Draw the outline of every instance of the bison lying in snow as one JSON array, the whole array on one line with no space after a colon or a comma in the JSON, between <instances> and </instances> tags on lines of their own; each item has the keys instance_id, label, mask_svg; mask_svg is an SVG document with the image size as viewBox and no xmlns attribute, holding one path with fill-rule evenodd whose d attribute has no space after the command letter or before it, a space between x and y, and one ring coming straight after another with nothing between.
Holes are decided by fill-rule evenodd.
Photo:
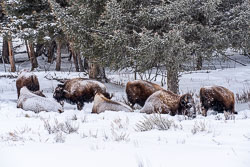
<instances>
[{"instance_id":1,"label":"bison lying in snow","mask_svg":"<svg viewBox=\"0 0 250 167\"><path fill-rule=\"evenodd\" d=\"M92 109L92 113L98 113L98 114L107 110L114 111L118 111L133 112L133 111L130 107L125 104L118 102L113 101L109 99L108 99L101 94L102 93L97 93L95 96L94 100L94 104Z\"/></svg>"},{"instance_id":2,"label":"bison lying in snow","mask_svg":"<svg viewBox=\"0 0 250 167\"><path fill-rule=\"evenodd\" d=\"M53 96L57 101L61 103L65 100L70 103L73 104L77 104L77 109L80 110L83 108L84 104L84 102L92 102L96 93L101 93L106 97L110 99L111 98L109 94L110 93L107 93L105 85L97 81L92 80L88 80L81 78L76 78L67 81L63 84L58 84L58 85L55 90Z\"/></svg>"},{"instance_id":3,"label":"bison lying in snow","mask_svg":"<svg viewBox=\"0 0 250 167\"><path fill-rule=\"evenodd\" d=\"M200 99L202 111L202 115L207 117L207 113L208 109L212 109L212 110L220 112L224 112L224 111L237 114L237 112L235 112L235 102L234 93L229 90L228 89L221 86L214 86L210 87L204 87L200 89Z\"/></svg>"},{"instance_id":4,"label":"bison lying in snow","mask_svg":"<svg viewBox=\"0 0 250 167\"><path fill-rule=\"evenodd\" d=\"M134 81L129 81L126 86L126 92L128 100L132 105L133 107L136 103L143 107L147 98L155 92L163 89L162 87L158 85L147 81L140 80L136 80Z\"/></svg>"},{"instance_id":5,"label":"bison lying in snow","mask_svg":"<svg viewBox=\"0 0 250 167\"><path fill-rule=\"evenodd\" d=\"M26 71L22 71L18 77L16 81L16 85L18 97L18 99L20 95L20 91L22 87L26 86L30 91L34 91L34 93L40 96L41 96L45 97L43 93L40 90L39 92L40 87L37 77L37 76L32 73Z\"/></svg>"},{"instance_id":6,"label":"bison lying in snow","mask_svg":"<svg viewBox=\"0 0 250 167\"><path fill-rule=\"evenodd\" d=\"M186 115L193 117L197 116L196 115L196 113L194 101L191 95L189 94L185 94L181 96L178 95L173 93L174 92L163 90L159 90L151 95L147 100L145 103L144 107L142 108L140 112L143 113L151 114L152 113L156 113L169 114L173 116L177 114L181 114Z\"/></svg>"},{"instance_id":7,"label":"bison lying in snow","mask_svg":"<svg viewBox=\"0 0 250 167\"><path fill-rule=\"evenodd\" d=\"M37 95L28 90L27 87L22 87L20 91L20 96L17 103L17 108L21 108L24 110L37 112L44 111L51 112L51 111L55 112L59 112L62 113L63 111L63 109L61 105L52 99L50 99L43 97Z\"/></svg>"}]
</instances>

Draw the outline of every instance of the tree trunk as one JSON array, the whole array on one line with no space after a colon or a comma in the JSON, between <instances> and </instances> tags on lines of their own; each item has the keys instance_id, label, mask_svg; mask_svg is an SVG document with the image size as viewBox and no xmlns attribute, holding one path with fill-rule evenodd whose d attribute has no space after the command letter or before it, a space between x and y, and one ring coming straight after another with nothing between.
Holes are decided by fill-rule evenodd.
<instances>
[{"instance_id":1,"label":"tree trunk","mask_svg":"<svg viewBox=\"0 0 250 167\"><path fill-rule=\"evenodd\" d=\"M56 71L60 71L61 69L61 45L62 45L60 40L58 40L57 45L57 51L56 66Z\"/></svg>"},{"instance_id":2,"label":"tree trunk","mask_svg":"<svg viewBox=\"0 0 250 167\"><path fill-rule=\"evenodd\" d=\"M80 67L80 72L84 72L85 71L84 68L83 63L81 58L81 54L78 53L77 55L79 67Z\"/></svg>"},{"instance_id":3,"label":"tree trunk","mask_svg":"<svg viewBox=\"0 0 250 167\"><path fill-rule=\"evenodd\" d=\"M36 68L38 67L38 63L35 55L33 43L29 41L27 41L27 51L30 58L31 64L31 71L32 71Z\"/></svg>"},{"instance_id":4,"label":"tree trunk","mask_svg":"<svg viewBox=\"0 0 250 167\"><path fill-rule=\"evenodd\" d=\"M54 52L56 44L55 41L52 41L49 47L48 48L48 63L53 63L54 56Z\"/></svg>"},{"instance_id":5,"label":"tree trunk","mask_svg":"<svg viewBox=\"0 0 250 167\"><path fill-rule=\"evenodd\" d=\"M87 57L84 57L84 70L87 71L88 71L89 67L89 62Z\"/></svg>"},{"instance_id":6,"label":"tree trunk","mask_svg":"<svg viewBox=\"0 0 250 167\"><path fill-rule=\"evenodd\" d=\"M89 78L92 79L97 79L98 77L99 66L95 63L91 62L89 62Z\"/></svg>"},{"instance_id":7,"label":"tree trunk","mask_svg":"<svg viewBox=\"0 0 250 167\"><path fill-rule=\"evenodd\" d=\"M104 82L108 82L108 80L106 76L105 69L104 67L100 67L100 72L99 73L100 79L106 81Z\"/></svg>"},{"instance_id":8,"label":"tree trunk","mask_svg":"<svg viewBox=\"0 0 250 167\"><path fill-rule=\"evenodd\" d=\"M76 70L76 72L79 72L79 67L76 53L75 52L72 48L71 50L73 59Z\"/></svg>"},{"instance_id":9,"label":"tree trunk","mask_svg":"<svg viewBox=\"0 0 250 167\"><path fill-rule=\"evenodd\" d=\"M167 90L169 90L177 94L179 93L179 81L178 68L174 68L176 67L173 65L169 65L167 68Z\"/></svg>"},{"instance_id":10,"label":"tree trunk","mask_svg":"<svg viewBox=\"0 0 250 167\"><path fill-rule=\"evenodd\" d=\"M67 43L67 45L69 56L68 61L71 61L72 57L72 51L70 45L70 43Z\"/></svg>"},{"instance_id":11,"label":"tree trunk","mask_svg":"<svg viewBox=\"0 0 250 167\"><path fill-rule=\"evenodd\" d=\"M90 62L89 63L89 77L90 79L105 80L106 83L107 81L107 79L105 74L105 70L102 66L101 68L100 66L97 62L93 61L92 61Z\"/></svg>"},{"instance_id":12,"label":"tree trunk","mask_svg":"<svg viewBox=\"0 0 250 167\"><path fill-rule=\"evenodd\" d=\"M2 53L2 57L3 63L9 64L10 63L9 60L9 54L8 41L7 37L4 37L3 40Z\"/></svg>"},{"instance_id":13,"label":"tree trunk","mask_svg":"<svg viewBox=\"0 0 250 167\"><path fill-rule=\"evenodd\" d=\"M69 49L70 53L73 58L74 63L76 70L76 72L79 72L79 68L77 56L72 44L73 43L69 43Z\"/></svg>"},{"instance_id":14,"label":"tree trunk","mask_svg":"<svg viewBox=\"0 0 250 167\"><path fill-rule=\"evenodd\" d=\"M69 51L70 54L69 55L68 61L71 61L72 57L72 51Z\"/></svg>"},{"instance_id":15,"label":"tree trunk","mask_svg":"<svg viewBox=\"0 0 250 167\"><path fill-rule=\"evenodd\" d=\"M25 40L25 43L28 56L28 57L30 61L30 55L29 51L28 42L29 41Z\"/></svg>"},{"instance_id":16,"label":"tree trunk","mask_svg":"<svg viewBox=\"0 0 250 167\"><path fill-rule=\"evenodd\" d=\"M8 40L8 45L9 59L11 67L11 72L15 72L16 71L15 62L14 56L12 48L12 41L10 37Z\"/></svg>"},{"instance_id":17,"label":"tree trunk","mask_svg":"<svg viewBox=\"0 0 250 167\"><path fill-rule=\"evenodd\" d=\"M42 55L43 54L44 44L37 44L36 47L35 57L38 57Z\"/></svg>"},{"instance_id":18,"label":"tree trunk","mask_svg":"<svg viewBox=\"0 0 250 167\"><path fill-rule=\"evenodd\" d=\"M198 55L197 59L196 70L201 70L202 68L203 59L201 55Z\"/></svg>"}]
</instances>

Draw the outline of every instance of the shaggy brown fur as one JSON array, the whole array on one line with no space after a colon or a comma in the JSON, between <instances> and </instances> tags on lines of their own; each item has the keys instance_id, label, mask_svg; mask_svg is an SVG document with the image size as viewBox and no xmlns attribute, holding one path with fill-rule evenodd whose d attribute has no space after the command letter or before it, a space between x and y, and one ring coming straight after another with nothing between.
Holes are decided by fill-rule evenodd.
<instances>
[{"instance_id":1,"label":"shaggy brown fur","mask_svg":"<svg viewBox=\"0 0 250 167\"><path fill-rule=\"evenodd\" d=\"M182 115L186 115L190 116L195 117L195 106L194 101L191 95L189 94L185 94L181 96L178 95L173 93L174 92L163 90L159 90L151 95L147 100L144 106L141 111L143 113L151 114L152 113L156 113L169 114L173 116L177 114Z\"/></svg>"},{"instance_id":2,"label":"shaggy brown fur","mask_svg":"<svg viewBox=\"0 0 250 167\"><path fill-rule=\"evenodd\" d=\"M163 90L163 88L162 87L158 85L147 81L140 80L137 80L133 81L129 81L126 86L126 92L128 100L132 105L133 107L136 103L143 107L147 98L155 92L159 90Z\"/></svg>"},{"instance_id":3,"label":"shaggy brown fur","mask_svg":"<svg viewBox=\"0 0 250 167\"><path fill-rule=\"evenodd\" d=\"M20 93L21 88L25 86L31 91L36 92L34 91L39 91L40 87L38 79L36 75L32 74L28 74L28 72L22 72L19 76L16 81L16 85L18 97L19 99Z\"/></svg>"},{"instance_id":4,"label":"shaggy brown fur","mask_svg":"<svg viewBox=\"0 0 250 167\"><path fill-rule=\"evenodd\" d=\"M78 111L79 110L81 110L83 108L84 104L84 102L92 102L96 93L100 93L104 94L104 96L110 99L111 98L109 94L110 93L107 93L105 85L97 81L92 80L88 80L81 78L76 78L74 79L68 80L63 84L59 84L55 90L53 96L58 102L63 103L61 102L65 100L68 102L72 104L77 104Z\"/></svg>"},{"instance_id":5,"label":"shaggy brown fur","mask_svg":"<svg viewBox=\"0 0 250 167\"><path fill-rule=\"evenodd\" d=\"M235 109L235 102L234 93L227 89L227 88L220 86L215 86L211 87L204 88L206 87L204 87L200 89L200 99L202 111L202 115L207 117L207 113L208 109L211 109L217 111L221 113L225 111L227 112L234 113L236 114Z\"/></svg>"},{"instance_id":6,"label":"shaggy brown fur","mask_svg":"<svg viewBox=\"0 0 250 167\"><path fill-rule=\"evenodd\" d=\"M106 98L103 94L99 93L98 92L95 96L94 100L94 104L92 109L92 113L98 113L98 114L107 110L112 111L118 111L133 112L133 110L128 106L127 105L120 102L116 102Z\"/></svg>"}]
</instances>

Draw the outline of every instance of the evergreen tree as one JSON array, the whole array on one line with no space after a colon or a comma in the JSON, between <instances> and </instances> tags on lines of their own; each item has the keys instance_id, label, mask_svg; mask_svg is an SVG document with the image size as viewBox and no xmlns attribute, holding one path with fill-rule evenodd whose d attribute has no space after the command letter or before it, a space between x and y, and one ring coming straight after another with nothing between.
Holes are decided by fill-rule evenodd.
<instances>
[{"instance_id":1,"label":"evergreen tree","mask_svg":"<svg viewBox=\"0 0 250 167\"><path fill-rule=\"evenodd\" d=\"M94 55L102 55L103 51L95 41L96 35L105 35L97 30L98 24L98 20L104 9L105 0L96 0L92 1L84 0L71 0L67 1L67 7L63 6L55 0L49 0L50 5L53 12L57 19L60 26L65 34L68 41L69 41L72 52L73 58L78 71L79 71L79 64L78 60L82 60L79 56L87 57L92 65L89 66L90 68L89 70L90 78L98 79L98 78L102 79L105 76L103 68L96 64L97 62L94 57ZM95 70L99 68L101 70ZM94 73L96 75L90 75ZM95 72L92 72L93 69Z\"/></svg>"},{"instance_id":2,"label":"evergreen tree","mask_svg":"<svg viewBox=\"0 0 250 167\"><path fill-rule=\"evenodd\" d=\"M7 7L8 15L12 17L14 21L12 22L11 26L13 27L12 32L18 37L25 40L26 42L28 54L31 61L32 66L32 70L38 66L36 58L39 54L38 53L42 54L39 49L44 48L40 45L48 44L51 45L52 41L54 41L62 32L58 26L56 22L55 18L51 12L50 7L47 0L25 0L21 1L7 1Z\"/></svg>"},{"instance_id":3,"label":"evergreen tree","mask_svg":"<svg viewBox=\"0 0 250 167\"><path fill-rule=\"evenodd\" d=\"M221 0L221 2L218 6L217 9L219 12L216 18L216 22L215 26L217 31L219 32L221 41L216 42L221 45L219 46L223 49L220 50L224 50L228 48L233 48L237 50L241 50L245 52L246 54L250 53L250 28L249 30L250 24L250 5L249 0Z\"/></svg>"}]
</instances>

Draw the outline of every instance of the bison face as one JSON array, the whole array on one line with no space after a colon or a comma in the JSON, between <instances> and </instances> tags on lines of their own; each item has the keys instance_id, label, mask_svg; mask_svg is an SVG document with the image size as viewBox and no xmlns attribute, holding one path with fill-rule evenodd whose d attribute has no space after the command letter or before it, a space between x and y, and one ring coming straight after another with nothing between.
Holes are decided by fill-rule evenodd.
<instances>
[{"instance_id":1,"label":"bison face","mask_svg":"<svg viewBox=\"0 0 250 167\"><path fill-rule=\"evenodd\" d=\"M61 102L64 98L64 85L60 85L60 83L56 88L53 94L53 98L57 100L59 102Z\"/></svg>"},{"instance_id":2,"label":"bison face","mask_svg":"<svg viewBox=\"0 0 250 167\"><path fill-rule=\"evenodd\" d=\"M194 101L193 97L189 94L184 94L186 95L181 96L180 103L180 109L182 113L180 114L187 115L189 117L195 118L196 116L196 110Z\"/></svg>"}]
</instances>

